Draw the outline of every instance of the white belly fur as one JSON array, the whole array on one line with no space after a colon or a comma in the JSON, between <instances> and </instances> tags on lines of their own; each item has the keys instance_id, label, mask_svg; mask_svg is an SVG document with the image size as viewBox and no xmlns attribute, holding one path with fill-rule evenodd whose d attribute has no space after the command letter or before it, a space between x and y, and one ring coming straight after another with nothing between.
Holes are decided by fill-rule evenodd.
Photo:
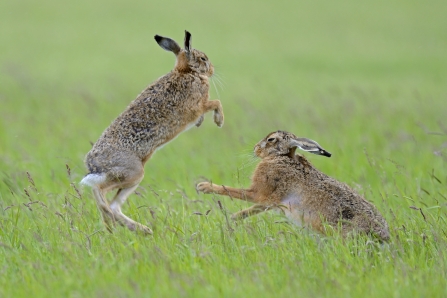
<instances>
[{"instance_id":1,"label":"white belly fur","mask_svg":"<svg viewBox=\"0 0 447 298\"><path fill-rule=\"evenodd\" d=\"M290 195L289 195L283 200L281 204L285 206L282 209L287 217L297 225L300 226L304 226L305 224L305 212L302 207L301 204L302 199L298 194L294 193Z\"/></svg>"}]
</instances>

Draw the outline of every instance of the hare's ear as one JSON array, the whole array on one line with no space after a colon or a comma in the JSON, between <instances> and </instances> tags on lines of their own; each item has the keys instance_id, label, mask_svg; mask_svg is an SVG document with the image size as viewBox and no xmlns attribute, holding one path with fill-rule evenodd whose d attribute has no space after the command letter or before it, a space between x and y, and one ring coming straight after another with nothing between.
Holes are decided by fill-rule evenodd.
<instances>
[{"instance_id":1,"label":"hare's ear","mask_svg":"<svg viewBox=\"0 0 447 298\"><path fill-rule=\"evenodd\" d=\"M331 156L331 153L330 153L324 149L315 141L305 138L293 138L295 139L291 139L289 144L290 148L295 147L296 147L304 151L306 151L314 154L321 155L329 157Z\"/></svg>"},{"instance_id":2,"label":"hare's ear","mask_svg":"<svg viewBox=\"0 0 447 298\"><path fill-rule=\"evenodd\" d=\"M189 53L191 49L191 34L187 31L185 29L185 33L184 46L185 51Z\"/></svg>"},{"instance_id":3,"label":"hare's ear","mask_svg":"<svg viewBox=\"0 0 447 298\"><path fill-rule=\"evenodd\" d=\"M160 36L159 35L155 35L154 37L157 42L164 50L173 52L176 56L177 56L180 51L181 50L179 45L173 40L169 38Z\"/></svg>"}]
</instances>

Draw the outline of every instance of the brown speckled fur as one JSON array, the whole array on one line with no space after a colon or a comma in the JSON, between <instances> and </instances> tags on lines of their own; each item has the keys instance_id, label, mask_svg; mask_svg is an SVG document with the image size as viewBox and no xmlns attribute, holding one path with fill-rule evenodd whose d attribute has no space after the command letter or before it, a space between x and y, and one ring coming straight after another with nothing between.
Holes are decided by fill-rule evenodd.
<instances>
[{"instance_id":1,"label":"brown speckled fur","mask_svg":"<svg viewBox=\"0 0 447 298\"><path fill-rule=\"evenodd\" d=\"M155 39L163 49L173 52L177 56L175 68L169 73L163 76L146 88L111 124L102 134L86 157L85 161L90 175L84 178L83 183L91 186L104 220L109 231L116 221L132 230L138 229L148 234L153 233L150 229L126 217L121 211L121 206L142 180L144 173L144 165L156 150L173 139L183 131L192 126L200 126L203 120L203 115L209 111L214 111L214 121L220 128L223 124L224 118L222 106L219 100L209 101L209 78L213 75L214 67L203 52L191 48L190 34L186 31L185 40L185 48L181 49L174 40L156 35ZM105 198L106 192L118 188L117 194L109 206ZM95 175L102 179L93 180Z\"/></svg>"},{"instance_id":2,"label":"brown speckled fur","mask_svg":"<svg viewBox=\"0 0 447 298\"><path fill-rule=\"evenodd\" d=\"M257 204L233 215L233 219L241 219L264 211L273 208L281 208L288 217L298 224L308 227L322 233L328 232L325 224L336 228L340 227L344 236L353 231L372 235L386 242L389 238L389 232L387 222L373 205L358 194L347 185L336 180L319 171L304 156L295 154L296 147L290 147L290 140L297 140L296 136L288 132L278 131L270 134L258 143L254 150L256 155L262 159L254 171L251 186L247 189L236 189L231 187L215 185L209 182L202 182L197 185L197 190L206 193L214 193L248 201ZM274 140L270 142L266 140Z\"/></svg>"}]
</instances>

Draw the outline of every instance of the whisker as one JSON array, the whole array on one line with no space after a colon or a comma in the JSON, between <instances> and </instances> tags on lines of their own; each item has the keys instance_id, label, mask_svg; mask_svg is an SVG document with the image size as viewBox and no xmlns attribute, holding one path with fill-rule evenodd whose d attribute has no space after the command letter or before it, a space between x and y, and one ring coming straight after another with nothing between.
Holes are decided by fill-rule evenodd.
<instances>
[{"instance_id":1,"label":"whisker","mask_svg":"<svg viewBox=\"0 0 447 298\"><path fill-rule=\"evenodd\" d=\"M256 164L256 160L251 160L253 161L248 161L244 163L239 166L238 165L238 170L241 171L243 171L247 169L251 169L254 164Z\"/></svg>"},{"instance_id":2,"label":"whisker","mask_svg":"<svg viewBox=\"0 0 447 298\"><path fill-rule=\"evenodd\" d=\"M241 164L238 168L239 170L243 170L250 167L254 164L258 162L258 157L253 154L253 150L251 148L249 149L247 148L238 154L238 156L243 158L244 159Z\"/></svg>"},{"instance_id":3,"label":"whisker","mask_svg":"<svg viewBox=\"0 0 447 298\"><path fill-rule=\"evenodd\" d=\"M221 99L220 98L220 96L217 88L215 83L213 79L211 80L213 84L217 94L217 98Z\"/></svg>"},{"instance_id":4,"label":"whisker","mask_svg":"<svg viewBox=\"0 0 447 298\"><path fill-rule=\"evenodd\" d=\"M216 80L218 84L221 88L223 90L224 85L224 81L221 74L216 72L215 71L212 77L212 78Z\"/></svg>"},{"instance_id":5,"label":"whisker","mask_svg":"<svg viewBox=\"0 0 447 298\"><path fill-rule=\"evenodd\" d=\"M220 73L214 73L214 76L217 76L215 77L221 79L221 77L222 77Z\"/></svg>"},{"instance_id":6,"label":"whisker","mask_svg":"<svg viewBox=\"0 0 447 298\"><path fill-rule=\"evenodd\" d=\"M219 76L219 78L224 79L224 75L223 77L222 73L218 72L220 73L214 73L218 75L216 76Z\"/></svg>"},{"instance_id":7,"label":"whisker","mask_svg":"<svg viewBox=\"0 0 447 298\"><path fill-rule=\"evenodd\" d=\"M223 89L218 78L216 76L213 80L213 82L217 82L217 85L222 89Z\"/></svg>"},{"instance_id":8,"label":"whisker","mask_svg":"<svg viewBox=\"0 0 447 298\"><path fill-rule=\"evenodd\" d=\"M216 79L219 84L223 90L224 84L225 86L224 81L220 75L221 74L216 74Z\"/></svg>"},{"instance_id":9,"label":"whisker","mask_svg":"<svg viewBox=\"0 0 447 298\"><path fill-rule=\"evenodd\" d=\"M253 150L246 149L248 150L243 150L237 154L237 156L242 157L252 157L253 155Z\"/></svg>"}]
</instances>

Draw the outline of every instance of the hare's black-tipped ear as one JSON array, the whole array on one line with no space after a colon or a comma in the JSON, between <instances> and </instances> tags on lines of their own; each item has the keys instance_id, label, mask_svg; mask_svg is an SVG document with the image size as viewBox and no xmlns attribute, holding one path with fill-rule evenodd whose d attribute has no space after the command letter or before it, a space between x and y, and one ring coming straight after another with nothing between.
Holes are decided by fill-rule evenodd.
<instances>
[{"instance_id":1,"label":"hare's black-tipped ear","mask_svg":"<svg viewBox=\"0 0 447 298\"><path fill-rule=\"evenodd\" d=\"M298 138L294 139L290 139L289 147L296 147L304 151L306 151L314 154L321 155L328 157L331 157L331 153L330 153L324 149L315 141L305 138Z\"/></svg>"},{"instance_id":2,"label":"hare's black-tipped ear","mask_svg":"<svg viewBox=\"0 0 447 298\"><path fill-rule=\"evenodd\" d=\"M187 31L185 29L185 34L184 47L186 51L186 52L190 52L191 48L191 34Z\"/></svg>"},{"instance_id":3,"label":"hare's black-tipped ear","mask_svg":"<svg viewBox=\"0 0 447 298\"><path fill-rule=\"evenodd\" d=\"M169 38L160 36L159 35L155 35L154 38L156 41L164 50L173 52L176 56L177 56L180 51L181 50L179 45L173 40Z\"/></svg>"}]
</instances>

